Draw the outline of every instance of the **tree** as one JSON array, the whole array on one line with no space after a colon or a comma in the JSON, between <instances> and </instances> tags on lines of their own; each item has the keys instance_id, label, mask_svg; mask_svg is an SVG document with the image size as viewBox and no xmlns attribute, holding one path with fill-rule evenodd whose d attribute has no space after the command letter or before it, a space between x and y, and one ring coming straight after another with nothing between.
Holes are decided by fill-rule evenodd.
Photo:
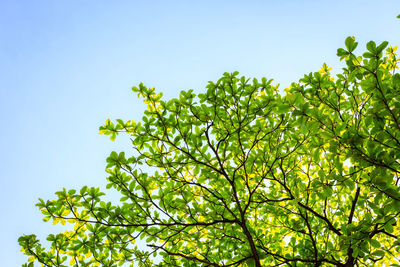
<instances>
[{"instance_id":1,"label":"tree","mask_svg":"<svg viewBox=\"0 0 400 267\"><path fill-rule=\"evenodd\" d=\"M143 266L326 266L384 265L400 266L396 259L400 249L399 228L400 200L399 180L400 164L400 74L396 73L397 66L396 47L387 47L387 41L377 46L373 41L367 44L367 51L360 57L353 53L358 44L350 36L345 41L346 49L338 49L338 56L346 61L346 68L334 78L325 63L320 71L306 75L298 83L294 83L281 95L271 81L264 78L260 81L239 77L237 72L224 74L216 83L210 82L205 93L197 96L191 90L181 92L179 98L163 101L161 95L141 84L132 90L148 104L142 122L116 120L113 124L109 119L99 132L110 136L112 140L121 132L130 135L135 152L131 155L113 152L107 159L108 187L118 190L123 195L118 206L101 200L103 193L97 188L83 187L80 191L64 189L56 193L58 198L50 201L41 200L37 205L44 215L44 221L74 224L73 230L48 236L49 246L41 245L35 235L22 236L19 240L23 252L29 256L29 267L36 261L45 266L114 266L128 264ZM135 244L136 239L144 239L147 245Z\"/></svg>"}]
</instances>

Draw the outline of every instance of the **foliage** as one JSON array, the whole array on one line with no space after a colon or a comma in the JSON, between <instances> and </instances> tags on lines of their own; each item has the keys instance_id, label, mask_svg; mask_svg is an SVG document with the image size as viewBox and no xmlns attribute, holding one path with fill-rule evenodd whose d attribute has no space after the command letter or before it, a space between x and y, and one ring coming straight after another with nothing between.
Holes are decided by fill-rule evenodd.
<instances>
[{"instance_id":1,"label":"foliage","mask_svg":"<svg viewBox=\"0 0 400 267\"><path fill-rule=\"evenodd\" d=\"M49 249L41 245L35 235L22 236L19 240L23 252L29 256L29 267L36 261L46 266L119 266L130 263L142 266L326 266L383 265L400 266L396 257L400 251L399 227L400 199L399 182L400 136L400 75L396 72L398 60L395 53L396 47L387 48L387 41L377 46L373 41L367 44L367 50L361 57L353 53L358 44L351 36L345 40L346 49L338 49L338 56L346 61L346 68L334 77L325 63L320 71L306 75L297 83L292 83L282 97L270 79L252 80L226 73L216 83L210 82L205 93L197 96L191 90L181 93L179 97L165 102L156 91L141 84L133 89L148 104L142 122L116 120L115 124L108 120L99 130L113 139L121 132L130 135L135 151L134 155L112 152L107 160L108 188L114 188L122 194L121 203L117 205L101 201L102 193L99 189L84 187L79 191L64 189L57 193L57 200L40 201L37 205L44 215L44 221L52 220L54 224L67 222L74 225L73 230L48 237ZM137 239L144 239L148 247L136 244Z\"/></svg>"}]
</instances>

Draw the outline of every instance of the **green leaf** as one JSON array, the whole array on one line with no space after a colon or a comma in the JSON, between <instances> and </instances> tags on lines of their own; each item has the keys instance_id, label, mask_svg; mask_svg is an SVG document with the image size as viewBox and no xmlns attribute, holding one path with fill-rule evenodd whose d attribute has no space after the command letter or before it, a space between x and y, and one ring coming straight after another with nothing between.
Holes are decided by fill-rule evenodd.
<instances>
[{"instance_id":1,"label":"green leaf","mask_svg":"<svg viewBox=\"0 0 400 267\"><path fill-rule=\"evenodd\" d=\"M383 250L377 250L373 252L372 255L380 257L384 257L385 253Z\"/></svg>"},{"instance_id":2,"label":"green leaf","mask_svg":"<svg viewBox=\"0 0 400 267\"><path fill-rule=\"evenodd\" d=\"M385 41L383 42L378 46L376 50L377 50L377 53L380 53L387 47L388 43L389 42Z\"/></svg>"},{"instance_id":3,"label":"green leaf","mask_svg":"<svg viewBox=\"0 0 400 267\"><path fill-rule=\"evenodd\" d=\"M255 267L256 265L254 258L250 258L246 260L246 263L248 267Z\"/></svg>"},{"instance_id":4,"label":"green leaf","mask_svg":"<svg viewBox=\"0 0 400 267\"><path fill-rule=\"evenodd\" d=\"M347 37L345 41L345 45L348 51L351 52L355 50L358 44L355 40L354 36L350 37Z\"/></svg>"},{"instance_id":5,"label":"green leaf","mask_svg":"<svg viewBox=\"0 0 400 267\"><path fill-rule=\"evenodd\" d=\"M369 41L366 46L367 50L371 52L371 53L375 55L376 53L377 55L376 45L374 41Z\"/></svg>"},{"instance_id":6,"label":"green leaf","mask_svg":"<svg viewBox=\"0 0 400 267\"><path fill-rule=\"evenodd\" d=\"M391 234L392 232L393 234L394 229L392 225L390 223L386 223L384 226L385 231L386 231Z\"/></svg>"},{"instance_id":7,"label":"green leaf","mask_svg":"<svg viewBox=\"0 0 400 267\"><path fill-rule=\"evenodd\" d=\"M286 104L281 104L279 105L278 106L278 112L279 114L283 114L287 113L290 109L290 106Z\"/></svg>"},{"instance_id":8,"label":"green leaf","mask_svg":"<svg viewBox=\"0 0 400 267\"><path fill-rule=\"evenodd\" d=\"M325 185L324 190L323 192L324 196L328 198L332 196L333 192L332 188L328 186L326 186Z\"/></svg>"},{"instance_id":9,"label":"green leaf","mask_svg":"<svg viewBox=\"0 0 400 267\"><path fill-rule=\"evenodd\" d=\"M341 57L339 58L341 59L348 55L350 53L348 52L342 48L339 48L337 51L337 56Z\"/></svg>"},{"instance_id":10,"label":"green leaf","mask_svg":"<svg viewBox=\"0 0 400 267\"><path fill-rule=\"evenodd\" d=\"M80 191L81 196L82 195L86 192L88 187L87 186L83 186Z\"/></svg>"},{"instance_id":11,"label":"green leaf","mask_svg":"<svg viewBox=\"0 0 400 267\"><path fill-rule=\"evenodd\" d=\"M370 239L369 242L372 246L376 248L380 248L381 247L380 243L376 240L374 239Z\"/></svg>"}]
</instances>

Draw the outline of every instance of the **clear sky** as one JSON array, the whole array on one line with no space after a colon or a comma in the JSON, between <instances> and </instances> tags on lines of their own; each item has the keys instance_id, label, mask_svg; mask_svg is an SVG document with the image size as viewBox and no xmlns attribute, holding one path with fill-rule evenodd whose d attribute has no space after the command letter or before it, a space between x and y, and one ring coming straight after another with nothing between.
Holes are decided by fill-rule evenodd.
<instances>
[{"instance_id":1,"label":"clear sky","mask_svg":"<svg viewBox=\"0 0 400 267\"><path fill-rule=\"evenodd\" d=\"M271 1L235 1L100 1L43 1L1 0L0 5L0 117L1 121L0 140L0 211L0 266L20 266L26 259L19 250L17 240L20 235L35 233L43 240L47 234L61 231L61 227L42 222L40 213L34 205L38 198L53 199L55 191L63 188L79 188L84 185L106 187L105 160L111 151L132 151L126 136L111 142L107 137L98 135L98 127L108 118L141 120L143 105L130 88L141 82L162 92L166 98L176 97L182 89L192 89L201 93L208 81L217 79L225 72L238 71L246 76L272 78L284 88L307 73L318 70L324 62L335 68L342 66L335 54L338 47L344 47L344 39L351 34L360 42L358 52L363 51L367 40L389 41L391 45L400 45L400 20L395 18L400 12L400 1L370 1L366 0L328 1Z\"/></svg>"}]
</instances>

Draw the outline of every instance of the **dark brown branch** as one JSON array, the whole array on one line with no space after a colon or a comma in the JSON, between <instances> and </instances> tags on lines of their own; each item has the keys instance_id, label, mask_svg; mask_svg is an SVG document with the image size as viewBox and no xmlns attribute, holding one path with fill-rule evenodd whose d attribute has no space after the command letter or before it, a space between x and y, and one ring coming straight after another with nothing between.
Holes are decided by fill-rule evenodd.
<instances>
[{"instance_id":1,"label":"dark brown branch","mask_svg":"<svg viewBox=\"0 0 400 267\"><path fill-rule=\"evenodd\" d=\"M353 200L352 205L349 216L348 220L348 224L351 224L353 218L356 205L360 192L360 187L357 187L357 190L355 196Z\"/></svg>"},{"instance_id":2,"label":"dark brown branch","mask_svg":"<svg viewBox=\"0 0 400 267\"><path fill-rule=\"evenodd\" d=\"M298 202L299 205L305 209L313 213L314 215L327 223L329 229L338 235L341 236L342 234L338 229L334 227L332 223L326 217L321 215L309 207L300 202Z\"/></svg>"}]
</instances>

